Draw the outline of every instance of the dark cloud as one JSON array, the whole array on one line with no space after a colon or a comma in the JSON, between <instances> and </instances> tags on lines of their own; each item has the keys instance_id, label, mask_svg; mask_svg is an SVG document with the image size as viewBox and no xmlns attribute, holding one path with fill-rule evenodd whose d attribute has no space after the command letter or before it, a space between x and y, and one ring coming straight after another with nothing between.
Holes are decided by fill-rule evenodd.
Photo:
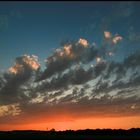
<instances>
[{"instance_id":1,"label":"dark cloud","mask_svg":"<svg viewBox=\"0 0 140 140\"><path fill-rule=\"evenodd\" d=\"M73 99L71 95L67 95L66 97L63 97L62 102L52 106L53 105L43 104L28 104L24 105L22 109L23 113L18 116L12 117L11 116L3 117L0 120L0 124L29 124L37 122L34 120L38 120L41 123L45 122L49 122L53 120L53 122L58 120L60 121L64 119L67 115L69 119L73 119L91 117L114 117L127 116L125 117L136 115L140 115L140 100L139 98L135 96L126 98L118 98L110 99L109 95L102 96L102 98L98 99L99 98L94 98L90 99L86 96L82 98L77 102L71 102ZM43 114L45 117L41 118Z\"/></svg>"},{"instance_id":2,"label":"dark cloud","mask_svg":"<svg viewBox=\"0 0 140 140\"><path fill-rule=\"evenodd\" d=\"M139 62L140 58L140 52L139 51L137 52L133 54L132 54L125 59L123 65L127 66L126 67L126 68L133 67L140 66L140 60Z\"/></svg>"},{"instance_id":3,"label":"dark cloud","mask_svg":"<svg viewBox=\"0 0 140 140\"><path fill-rule=\"evenodd\" d=\"M80 62L85 64L95 59L98 53L98 51L95 47L91 46L85 46L76 42L73 43L65 44L62 49L57 49L55 53L54 51L54 54L48 58L47 57L46 68L42 74L37 80L38 81L48 78L57 73L62 72L66 69L71 67L71 65L80 63Z\"/></svg>"},{"instance_id":4,"label":"dark cloud","mask_svg":"<svg viewBox=\"0 0 140 140\"><path fill-rule=\"evenodd\" d=\"M87 70L83 69L85 68L80 67L78 68L76 68L72 70L69 70L68 72L61 75L56 76L58 77L54 77L49 81L43 82L41 86L38 86L36 90L40 92L49 91L57 90L62 89L64 90L65 88L65 90L68 89L69 85L78 85L86 83L88 81L93 78L93 71L95 71L91 68L90 68Z\"/></svg>"},{"instance_id":5,"label":"dark cloud","mask_svg":"<svg viewBox=\"0 0 140 140\"><path fill-rule=\"evenodd\" d=\"M68 71L55 76L50 79L40 83L36 83L37 86L32 88L27 89L27 85L28 81L32 76L37 76L32 74L34 73L34 72L31 66L22 62L22 57L15 60L19 63L18 64L24 65L24 70L19 71L18 70L16 74L12 73L6 73L3 75L3 79L7 82L2 82L2 77L0 83L1 87L0 92L1 100L1 104L6 103L19 102L17 101L22 102L23 100L28 101L33 98L36 98L38 93L42 95L46 95L46 98L51 98L57 96L59 96L64 93L61 91L68 90L70 85L82 85L87 83L88 81L93 80L100 76L100 80L96 83L93 89L93 94L95 95L102 92L108 93L114 89L121 89L129 87L139 86L139 84L140 80L138 71L134 72L132 75L128 75L130 76L129 81L125 82L121 80L125 78L127 70L129 70L129 68L135 69L140 65L138 61L139 59L139 53L134 54L125 59L122 63L116 62L112 62L102 61L96 64L95 66L85 70L82 65L73 69L67 69ZM46 92L56 91L54 90L60 90L60 92L50 96L50 97L45 94L47 94ZM112 75L116 75L116 79L113 81L111 86L108 81L112 76ZM78 97L79 98L83 96L84 95L82 91L77 91L79 92ZM26 85L26 88L20 88L24 85ZM27 90L28 94L25 94ZM73 95L69 95L72 96L73 98Z\"/></svg>"},{"instance_id":6,"label":"dark cloud","mask_svg":"<svg viewBox=\"0 0 140 140\"><path fill-rule=\"evenodd\" d=\"M90 67L87 71L82 68L79 68L79 69L75 71L73 76L71 78L71 83L75 85L76 84L83 84L93 78L93 74L92 76L93 72L93 69L91 68Z\"/></svg>"},{"instance_id":7,"label":"dark cloud","mask_svg":"<svg viewBox=\"0 0 140 140\"><path fill-rule=\"evenodd\" d=\"M22 100L24 96L24 99L28 97L22 92L21 87L22 85L26 84L27 81L31 78L37 67L36 66L40 67L39 66L38 62L31 57L26 55L19 57L17 57L15 61L15 65L10 68L9 70L10 71L3 74L3 80L5 80L4 86L0 89L0 99L1 97L0 103L3 104L7 104L15 102L22 101Z\"/></svg>"},{"instance_id":8,"label":"dark cloud","mask_svg":"<svg viewBox=\"0 0 140 140\"><path fill-rule=\"evenodd\" d=\"M105 69L107 65L107 63L105 62L100 62L102 63L98 63L95 67L94 70L94 74L95 78L102 74L102 73Z\"/></svg>"},{"instance_id":9,"label":"dark cloud","mask_svg":"<svg viewBox=\"0 0 140 140\"><path fill-rule=\"evenodd\" d=\"M101 75L101 71L100 74L101 78L100 79L95 86L94 90L93 88L94 93L106 92L106 93L116 89L120 89L129 88L135 87L140 85L140 74L138 69L140 68L140 61L139 63L140 56L140 52L136 52L136 53L129 56L130 57L125 58L123 62L114 62L108 63L104 72L105 73ZM117 76L116 77L112 82L112 85L109 86L108 80L113 76ZM131 73L127 74L128 70L129 72L131 69ZM126 79L127 77L127 80L125 81L122 80Z\"/></svg>"},{"instance_id":10,"label":"dark cloud","mask_svg":"<svg viewBox=\"0 0 140 140\"><path fill-rule=\"evenodd\" d=\"M96 95L97 94L105 91L105 89L108 89L108 83L106 82L102 83L101 81L97 83L96 86L93 90L94 93L92 93Z\"/></svg>"},{"instance_id":11,"label":"dark cloud","mask_svg":"<svg viewBox=\"0 0 140 140\"><path fill-rule=\"evenodd\" d=\"M62 113L66 111L73 116L78 117L78 114L85 116L91 114L97 116L100 114L108 115L122 115L122 111L126 113L126 115L130 115L133 111L139 114L139 102L138 104L139 99L136 95L136 89L134 90L135 87L138 88L140 84L140 73L139 71L140 65L139 61L140 57L140 51L125 58L123 62L107 61L106 56L108 49L106 49L106 45L100 47L90 46L86 40L82 39L77 42L64 44L62 48L57 49L52 56L48 57L46 61L46 69L42 72L36 56L30 56L26 55L16 58L15 63L10 69L1 76L0 81L0 105L6 105L15 103L19 103L19 106L23 114L19 115L19 118L24 116L29 116L29 117L37 115L39 118L39 113L44 111L44 115L46 115L46 118L49 117L57 112ZM111 95L110 92L112 91L116 92L116 95ZM116 108L116 112L114 114L114 108ZM133 106L131 111L129 109ZM69 90L71 92L66 92Z\"/></svg>"}]
</instances>

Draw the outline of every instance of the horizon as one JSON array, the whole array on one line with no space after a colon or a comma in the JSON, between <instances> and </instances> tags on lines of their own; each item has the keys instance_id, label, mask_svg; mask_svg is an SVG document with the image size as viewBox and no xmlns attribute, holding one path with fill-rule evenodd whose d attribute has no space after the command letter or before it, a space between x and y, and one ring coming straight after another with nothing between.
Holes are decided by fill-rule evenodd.
<instances>
[{"instance_id":1,"label":"horizon","mask_svg":"<svg viewBox=\"0 0 140 140\"><path fill-rule=\"evenodd\" d=\"M61 130L98 129L123 129L140 128L140 49L140 31L139 27L140 23L140 3L131 1L129 2L70 2L22 2L3 2L0 2L0 131L13 130L22 130L27 129L37 130L35 129L43 130L50 129Z\"/></svg>"},{"instance_id":2,"label":"horizon","mask_svg":"<svg viewBox=\"0 0 140 140\"><path fill-rule=\"evenodd\" d=\"M50 130L50 131L30 130L26 130L20 131L21 130L9 131L0 131L0 137L3 138L9 139L10 138L19 139L19 136L22 139L29 137L32 139L36 138L39 139L46 138L53 139L53 140L57 138L64 139L76 139L78 138L83 139L87 138L89 139L93 139L93 137L97 139L113 139L115 136L115 139L125 139L123 138L132 139L139 139L139 134L140 128L133 128L128 130L120 129L93 129L75 130L69 130L61 131L63 130L57 131L55 131L55 129Z\"/></svg>"},{"instance_id":3,"label":"horizon","mask_svg":"<svg viewBox=\"0 0 140 140\"><path fill-rule=\"evenodd\" d=\"M34 131L41 132L39 131L44 132L48 132L52 131L55 132L59 132L72 131L90 131L88 130L97 131L102 131L106 130L117 131L122 131L120 130L126 131L140 129L140 128L136 128L122 129L116 129L106 128L102 128L90 129L86 128L88 129L80 129L74 130L70 129L60 130L56 130L53 128L49 130L45 129L47 130L33 130L31 129L27 130L29 129L25 130L27 129L23 130L25 129L21 130L0 130L0 132L8 132L21 131Z\"/></svg>"}]
</instances>

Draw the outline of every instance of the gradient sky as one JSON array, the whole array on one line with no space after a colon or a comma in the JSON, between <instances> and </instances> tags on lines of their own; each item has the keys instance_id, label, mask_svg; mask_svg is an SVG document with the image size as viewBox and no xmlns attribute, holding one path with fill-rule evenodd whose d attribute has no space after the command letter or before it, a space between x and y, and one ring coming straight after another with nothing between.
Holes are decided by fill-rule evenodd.
<instances>
[{"instance_id":1,"label":"gradient sky","mask_svg":"<svg viewBox=\"0 0 140 140\"><path fill-rule=\"evenodd\" d=\"M0 130L25 129L49 129L54 128L59 130L70 129L103 128L123 128L127 129L133 127L140 127L140 68L140 17L140 2L49 2L37 2L0 2Z\"/></svg>"}]
</instances>

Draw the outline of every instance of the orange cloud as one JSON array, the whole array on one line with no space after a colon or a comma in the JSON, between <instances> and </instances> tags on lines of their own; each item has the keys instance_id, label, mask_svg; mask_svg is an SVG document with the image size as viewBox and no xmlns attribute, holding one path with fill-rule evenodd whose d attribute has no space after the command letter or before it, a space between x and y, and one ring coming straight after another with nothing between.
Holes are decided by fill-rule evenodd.
<instances>
[{"instance_id":1,"label":"orange cloud","mask_svg":"<svg viewBox=\"0 0 140 140\"><path fill-rule=\"evenodd\" d=\"M37 70L40 66L39 62L38 61L38 57L34 55L30 56L25 54L26 55L24 55L19 58L17 58L17 59L14 66L13 66L9 68L9 72L12 73L16 74L21 72L24 71L25 67L25 65L27 65L33 70ZM21 60L18 60L19 59Z\"/></svg>"},{"instance_id":2,"label":"orange cloud","mask_svg":"<svg viewBox=\"0 0 140 140\"><path fill-rule=\"evenodd\" d=\"M4 105L0 106L0 117L6 116L9 115L14 116L19 115L21 111L19 107L19 104L10 104L8 105Z\"/></svg>"},{"instance_id":3,"label":"orange cloud","mask_svg":"<svg viewBox=\"0 0 140 140\"><path fill-rule=\"evenodd\" d=\"M16 74L24 70L23 65L19 64L16 63L15 65L9 68L9 72L12 73Z\"/></svg>"},{"instance_id":4,"label":"orange cloud","mask_svg":"<svg viewBox=\"0 0 140 140\"><path fill-rule=\"evenodd\" d=\"M106 39L112 38L111 37L111 33L108 31L104 31L104 35Z\"/></svg>"},{"instance_id":5,"label":"orange cloud","mask_svg":"<svg viewBox=\"0 0 140 140\"><path fill-rule=\"evenodd\" d=\"M116 36L112 39L113 44L114 43L115 45L118 41L122 40L122 37L118 35Z\"/></svg>"},{"instance_id":6,"label":"orange cloud","mask_svg":"<svg viewBox=\"0 0 140 140\"><path fill-rule=\"evenodd\" d=\"M23 55L23 62L24 62L30 66L33 70L37 70L40 66L40 65L37 60L39 59L37 59L38 57L34 55L31 56L31 57L28 55Z\"/></svg>"},{"instance_id":7,"label":"orange cloud","mask_svg":"<svg viewBox=\"0 0 140 140\"><path fill-rule=\"evenodd\" d=\"M65 44L64 49L65 54L69 56L71 54L71 50L72 46L70 45L66 45Z\"/></svg>"},{"instance_id":8,"label":"orange cloud","mask_svg":"<svg viewBox=\"0 0 140 140\"><path fill-rule=\"evenodd\" d=\"M83 45L81 46L87 47L88 45L88 41L84 39L80 38L78 42L78 44Z\"/></svg>"}]
</instances>

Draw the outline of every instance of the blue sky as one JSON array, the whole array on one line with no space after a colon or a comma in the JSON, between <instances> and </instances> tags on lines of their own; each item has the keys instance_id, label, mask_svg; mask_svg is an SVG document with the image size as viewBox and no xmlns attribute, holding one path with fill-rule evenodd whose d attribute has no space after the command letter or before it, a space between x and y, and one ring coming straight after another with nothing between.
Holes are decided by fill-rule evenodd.
<instances>
[{"instance_id":1,"label":"blue sky","mask_svg":"<svg viewBox=\"0 0 140 140\"><path fill-rule=\"evenodd\" d=\"M127 2L65 2L41 2L0 2L0 65L1 69L7 69L13 62L16 57L26 53L27 54L35 54L39 56L40 62L43 67L44 63L43 61L53 50L53 48L59 47L61 41L67 40L77 40L81 37L87 39L90 43L95 42L101 44L103 33L104 30L108 30L115 34L116 33L126 36L127 32L132 25L133 30L139 32L138 26L140 22L138 18L139 12L139 8L137 3ZM127 48L122 48L120 54L123 58L123 53ZM119 11L120 7L122 9Z\"/></svg>"}]
</instances>

